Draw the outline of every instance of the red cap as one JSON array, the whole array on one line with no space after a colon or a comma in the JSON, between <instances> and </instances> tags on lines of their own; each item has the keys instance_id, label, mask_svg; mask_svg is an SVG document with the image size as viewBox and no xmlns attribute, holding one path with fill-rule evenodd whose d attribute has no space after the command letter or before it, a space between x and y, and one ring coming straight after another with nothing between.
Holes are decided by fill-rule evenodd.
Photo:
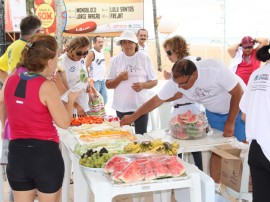
<instances>
[{"instance_id":1,"label":"red cap","mask_svg":"<svg viewBox=\"0 0 270 202\"><path fill-rule=\"evenodd\" d=\"M254 44L254 39L253 41L252 37L248 36L246 36L242 38L241 44L243 48L250 47L248 46L253 46Z\"/></svg>"}]
</instances>

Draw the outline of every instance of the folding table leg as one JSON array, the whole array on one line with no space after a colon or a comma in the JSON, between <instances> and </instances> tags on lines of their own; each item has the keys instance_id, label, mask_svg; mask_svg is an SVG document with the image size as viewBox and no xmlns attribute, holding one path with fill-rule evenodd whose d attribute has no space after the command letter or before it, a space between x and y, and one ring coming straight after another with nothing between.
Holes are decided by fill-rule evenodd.
<instances>
[{"instance_id":1,"label":"folding table leg","mask_svg":"<svg viewBox=\"0 0 270 202\"><path fill-rule=\"evenodd\" d=\"M5 166L0 165L0 202L4 202L4 186L3 171L3 167Z\"/></svg>"}]
</instances>

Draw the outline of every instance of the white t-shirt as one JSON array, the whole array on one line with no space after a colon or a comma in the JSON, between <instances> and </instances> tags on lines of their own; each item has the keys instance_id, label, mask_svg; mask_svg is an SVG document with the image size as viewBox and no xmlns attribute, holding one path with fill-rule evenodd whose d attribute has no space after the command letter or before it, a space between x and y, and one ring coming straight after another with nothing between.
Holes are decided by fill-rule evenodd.
<instances>
[{"instance_id":1,"label":"white t-shirt","mask_svg":"<svg viewBox=\"0 0 270 202\"><path fill-rule=\"evenodd\" d=\"M138 51L144 53L144 54L148 54L148 49L146 45L144 47L139 44L138 45Z\"/></svg>"},{"instance_id":2,"label":"white t-shirt","mask_svg":"<svg viewBox=\"0 0 270 202\"><path fill-rule=\"evenodd\" d=\"M270 65L269 63L264 66L254 71L250 77L248 85L246 90L244 93L240 102L240 108L242 112L246 114L246 134L247 140L256 140L261 147L264 154L270 162L270 146L269 148L270 140L270 134L269 136L270 126L269 116L270 112Z\"/></svg>"},{"instance_id":3,"label":"white t-shirt","mask_svg":"<svg viewBox=\"0 0 270 202\"><path fill-rule=\"evenodd\" d=\"M103 52L100 52L96 51L94 48L90 50L94 53L95 56L94 59L91 63L90 67L86 67L89 68L90 76L94 81L102 81L104 78L106 69L105 62L105 57Z\"/></svg>"},{"instance_id":4,"label":"white t-shirt","mask_svg":"<svg viewBox=\"0 0 270 202\"><path fill-rule=\"evenodd\" d=\"M67 55L67 53L65 53L61 56L62 60L60 61L61 65L65 70L68 86L70 88L76 85L80 80L80 73L86 74L85 75L86 78L87 76L87 75L85 67L83 60L81 61L74 61L70 59ZM89 101L89 96L87 92L83 90L79 97L77 102L83 108L85 112L89 112L90 110L88 103Z\"/></svg>"},{"instance_id":5,"label":"white t-shirt","mask_svg":"<svg viewBox=\"0 0 270 202\"><path fill-rule=\"evenodd\" d=\"M124 81L121 81L119 85L114 89L113 101L112 106L115 110L122 112L132 112L136 110L145 102L150 98L150 93L148 89L144 89L139 92L134 91L132 88L133 83L142 82L146 82L152 80L157 80L157 77L150 59L148 55L140 52L136 52L134 56L126 56L122 51L120 54L112 58L110 63L108 75L106 80L112 80L116 78L120 73L124 71L128 71L128 80Z\"/></svg>"},{"instance_id":6,"label":"white t-shirt","mask_svg":"<svg viewBox=\"0 0 270 202\"><path fill-rule=\"evenodd\" d=\"M197 102L204 105L205 108L211 112L224 114L229 112L231 96L228 92L232 90L236 86L238 82L237 78L222 62L215 59L207 59L196 62L196 64L198 71L198 77L194 84L190 89L186 90L179 88L177 84L171 79L168 81L158 94L158 97L162 100L166 100L172 97L176 92L180 92L184 95L189 99Z\"/></svg>"}]
</instances>

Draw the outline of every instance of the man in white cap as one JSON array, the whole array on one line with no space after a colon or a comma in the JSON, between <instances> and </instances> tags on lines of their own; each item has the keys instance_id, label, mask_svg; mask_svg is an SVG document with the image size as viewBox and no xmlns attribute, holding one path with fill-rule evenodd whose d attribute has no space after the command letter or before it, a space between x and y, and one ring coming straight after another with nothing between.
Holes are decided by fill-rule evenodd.
<instances>
[{"instance_id":1,"label":"man in white cap","mask_svg":"<svg viewBox=\"0 0 270 202\"><path fill-rule=\"evenodd\" d=\"M107 76L106 85L108 89L114 89L114 94L112 106L116 111L117 115L120 119L125 115L130 115L135 111L144 103L150 98L150 92L147 90L157 85L157 77L150 59L148 55L138 52L138 41L136 36L133 32L129 30L125 30L117 40L116 45L121 46L122 52L111 59L108 75ZM134 122L135 128L135 133L142 134L147 132L148 114L144 114L144 115L140 117Z\"/></svg>"}]
</instances>

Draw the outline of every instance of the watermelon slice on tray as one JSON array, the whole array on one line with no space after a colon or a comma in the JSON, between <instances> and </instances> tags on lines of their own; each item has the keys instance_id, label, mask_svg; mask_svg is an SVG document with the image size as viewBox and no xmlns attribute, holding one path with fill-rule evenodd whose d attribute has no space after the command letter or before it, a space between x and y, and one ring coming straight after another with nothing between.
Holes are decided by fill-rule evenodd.
<instances>
[{"instance_id":1,"label":"watermelon slice on tray","mask_svg":"<svg viewBox=\"0 0 270 202\"><path fill-rule=\"evenodd\" d=\"M117 171L121 171L126 166L128 161L129 161L129 159L122 155L116 155L112 157L107 163L103 170L105 174L106 173L113 173Z\"/></svg>"},{"instance_id":2,"label":"watermelon slice on tray","mask_svg":"<svg viewBox=\"0 0 270 202\"><path fill-rule=\"evenodd\" d=\"M134 154L116 155L108 161L103 170L111 178L114 183L130 183L156 180L165 178L178 177L185 173L185 169L181 163L178 160L176 156L172 157L172 156L152 154L145 154L142 153L138 154Z\"/></svg>"}]
</instances>

